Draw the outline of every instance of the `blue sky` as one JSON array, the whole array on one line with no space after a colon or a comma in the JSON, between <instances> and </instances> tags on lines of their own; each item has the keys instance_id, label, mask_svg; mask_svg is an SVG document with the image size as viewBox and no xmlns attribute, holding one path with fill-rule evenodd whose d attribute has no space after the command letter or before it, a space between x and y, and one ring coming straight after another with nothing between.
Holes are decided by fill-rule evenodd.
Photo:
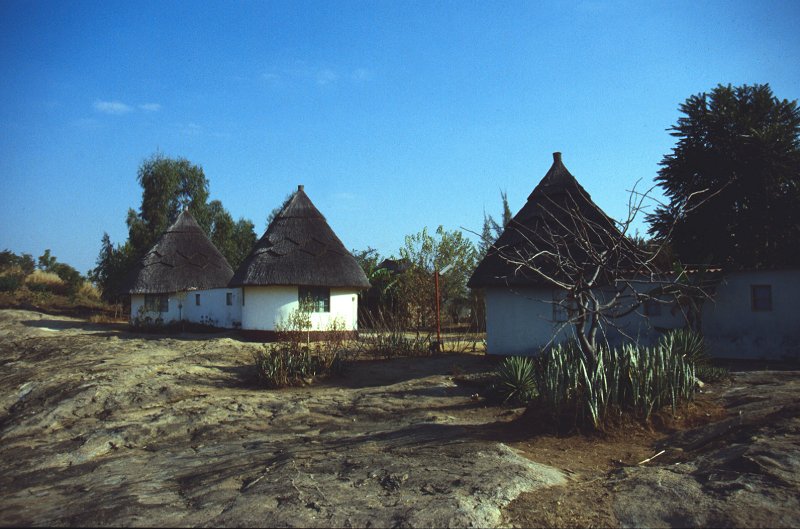
<instances>
[{"instance_id":1,"label":"blue sky","mask_svg":"<svg viewBox=\"0 0 800 529\"><path fill-rule=\"evenodd\" d=\"M537 2L414 2L410 1L330 2L18 2L3 0L0 11L0 248L40 255L45 248L83 272L93 266L104 230L117 242L124 242L126 210L141 203L136 174L142 160L157 151L201 165L211 183L211 197L221 200L233 216L253 219L260 237L268 214L300 183L348 248L376 247L383 254L396 253L406 236L427 226L480 231L483 212L500 213L499 190L505 189L515 213L552 163L552 151L562 151L565 164L605 211L617 219L626 215L627 191L640 179L639 189L651 186L659 162L675 143L666 130L678 120L678 105L689 96L721 84L770 83L778 98L800 99L800 30L800 2Z\"/></svg>"}]
</instances>

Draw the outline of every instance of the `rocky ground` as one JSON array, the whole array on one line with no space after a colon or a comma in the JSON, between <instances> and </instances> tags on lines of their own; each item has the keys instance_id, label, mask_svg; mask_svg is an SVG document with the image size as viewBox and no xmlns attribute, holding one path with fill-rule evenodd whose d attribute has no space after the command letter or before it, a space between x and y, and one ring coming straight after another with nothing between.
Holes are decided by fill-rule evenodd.
<instances>
[{"instance_id":1,"label":"rocky ground","mask_svg":"<svg viewBox=\"0 0 800 529\"><path fill-rule=\"evenodd\" d=\"M665 437L649 433L618 438L534 436L518 416L523 411L488 405L465 380L492 367L484 356L456 355L357 363L343 376L318 385L276 391L259 388L252 377L252 354L260 345L239 341L234 334L162 336L132 334L123 325L100 325L66 317L19 310L1 310L0 325L0 525L267 526L425 526L578 525L667 526L683 525L800 526L797 397L798 373L750 373L737 375L733 385L718 388L715 398L727 408L720 421ZM662 449L667 452L644 466L635 463Z\"/></svg>"}]
</instances>

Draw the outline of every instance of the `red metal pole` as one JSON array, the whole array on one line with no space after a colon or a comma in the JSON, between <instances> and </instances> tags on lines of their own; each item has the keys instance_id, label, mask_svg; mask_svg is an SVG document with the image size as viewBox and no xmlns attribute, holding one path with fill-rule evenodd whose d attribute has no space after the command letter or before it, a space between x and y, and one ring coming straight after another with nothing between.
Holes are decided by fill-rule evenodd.
<instances>
[{"instance_id":1,"label":"red metal pole","mask_svg":"<svg viewBox=\"0 0 800 529\"><path fill-rule=\"evenodd\" d=\"M438 269L435 269L435 280L436 302L436 313L437 335L437 345L440 352L442 351L442 345L440 327L440 303L439 280L439 273Z\"/></svg>"}]
</instances>

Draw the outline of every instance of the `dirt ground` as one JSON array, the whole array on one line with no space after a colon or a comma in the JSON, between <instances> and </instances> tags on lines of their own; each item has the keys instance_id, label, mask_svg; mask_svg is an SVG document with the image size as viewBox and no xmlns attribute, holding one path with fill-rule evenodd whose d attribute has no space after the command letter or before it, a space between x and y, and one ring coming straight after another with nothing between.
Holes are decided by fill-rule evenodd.
<instances>
[{"instance_id":1,"label":"dirt ground","mask_svg":"<svg viewBox=\"0 0 800 529\"><path fill-rule=\"evenodd\" d=\"M22 310L0 310L0 525L261 526L392 526L396 527L537 526L681 526L686 525L799 526L798 483L800 431L797 416L798 373L739 373L728 385L707 386L700 400L676 419L664 418L649 428L638 426L601 435L556 435L518 409L489 405L470 379L493 368L493 362L481 355L451 354L421 358L358 362L341 377L317 385L276 391L259 388L253 377L252 355L261 345L240 341L235 334L160 336L131 334L124 325L102 324ZM647 464L637 464L662 450L666 452Z\"/></svg>"}]
</instances>

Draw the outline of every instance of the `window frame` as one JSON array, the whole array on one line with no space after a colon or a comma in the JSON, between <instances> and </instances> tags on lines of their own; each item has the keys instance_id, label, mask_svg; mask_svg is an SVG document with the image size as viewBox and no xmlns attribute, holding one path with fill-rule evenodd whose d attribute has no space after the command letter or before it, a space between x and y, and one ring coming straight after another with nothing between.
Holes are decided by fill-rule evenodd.
<instances>
[{"instance_id":1,"label":"window frame","mask_svg":"<svg viewBox=\"0 0 800 529\"><path fill-rule=\"evenodd\" d=\"M772 284L754 284L750 286L751 311L756 312L771 312L773 309ZM760 298L757 296L757 292L766 292L766 298ZM766 306L761 306L764 301L766 301Z\"/></svg>"},{"instance_id":2,"label":"window frame","mask_svg":"<svg viewBox=\"0 0 800 529\"><path fill-rule=\"evenodd\" d=\"M331 291L330 287L312 286L298 286L298 303L302 306L303 300L310 300L312 309L310 313L331 313L330 306Z\"/></svg>"},{"instance_id":3,"label":"window frame","mask_svg":"<svg viewBox=\"0 0 800 529\"><path fill-rule=\"evenodd\" d=\"M195 296L195 304L196 306L200 306L201 304L201 295L198 293L196 293Z\"/></svg>"},{"instance_id":4,"label":"window frame","mask_svg":"<svg viewBox=\"0 0 800 529\"><path fill-rule=\"evenodd\" d=\"M169 312L169 296L166 294L144 294L144 307L147 312L151 312L164 313Z\"/></svg>"},{"instance_id":5,"label":"window frame","mask_svg":"<svg viewBox=\"0 0 800 529\"><path fill-rule=\"evenodd\" d=\"M226 292L226 306L232 306L233 304L233 293L231 292Z\"/></svg>"}]
</instances>

